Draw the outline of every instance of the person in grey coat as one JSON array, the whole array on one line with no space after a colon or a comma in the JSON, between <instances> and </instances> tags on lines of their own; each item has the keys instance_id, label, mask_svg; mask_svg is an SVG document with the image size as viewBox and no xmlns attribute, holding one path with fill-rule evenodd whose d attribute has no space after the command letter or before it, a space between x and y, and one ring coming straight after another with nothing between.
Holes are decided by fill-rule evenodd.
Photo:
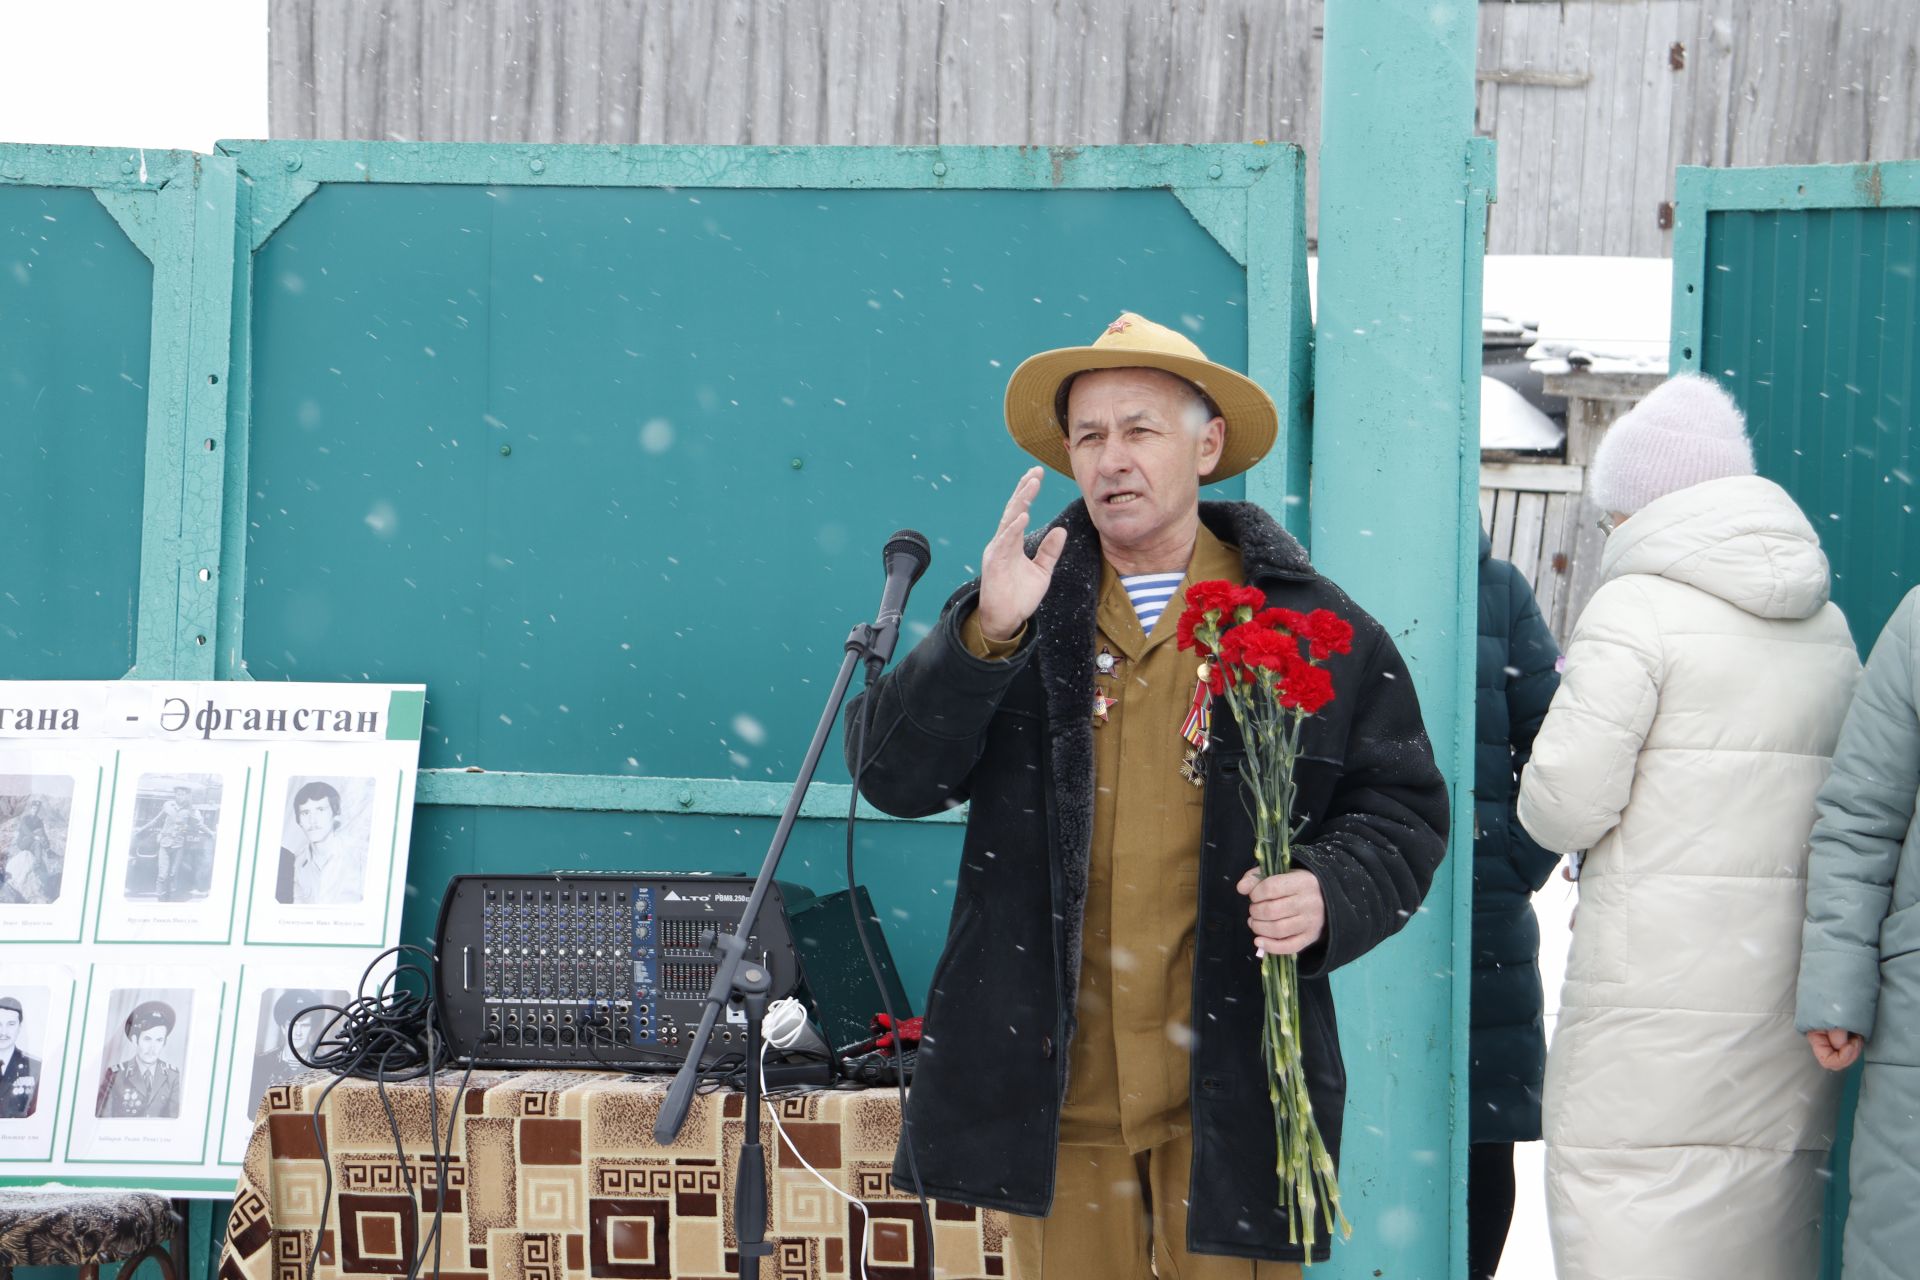
<instances>
[{"instance_id":1,"label":"person in grey coat","mask_svg":"<svg viewBox=\"0 0 1920 1280\"><path fill-rule=\"evenodd\" d=\"M1840 1072L1864 1056L1866 1064L1854 1127L1850 1172L1852 1200L1843 1240L1844 1280L1911 1280L1920 1255L1920 1069L1920 834L1914 827L1920 763L1920 589L1905 597L1874 646L1841 733L1831 776L1818 796L1795 1018L1822 1067Z\"/></svg>"}]
</instances>

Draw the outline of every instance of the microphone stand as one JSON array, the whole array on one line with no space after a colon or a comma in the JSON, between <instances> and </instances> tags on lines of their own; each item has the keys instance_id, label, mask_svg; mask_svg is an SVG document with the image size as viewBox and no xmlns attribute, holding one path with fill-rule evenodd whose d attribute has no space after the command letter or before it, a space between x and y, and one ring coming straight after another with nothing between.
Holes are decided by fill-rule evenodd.
<instances>
[{"instance_id":1,"label":"microphone stand","mask_svg":"<svg viewBox=\"0 0 1920 1280\"><path fill-rule=\"evenodd\" d=\"M665 1147L675 1141L683 1126L718 1016L729 1000L739 999L746 1005L748 1062L742 1145L736 1169L735 1208L740 1280L759 1280L759 1260L773 1251L765 1239L768 1202L764 1159L760 1137L760 1061L762 1026L771 980L763 965L744 963L747 945L821 755L858 664L867 662L869 685L890 656L897 633L897 621L891 627L865 622L855 625L846 641L843 661L752 890L735 930L709 937L718 962L698 1028L694 1034L685 1061L670 1086L653 1130L656 1142Z\"/></svg>"}]
</instances>

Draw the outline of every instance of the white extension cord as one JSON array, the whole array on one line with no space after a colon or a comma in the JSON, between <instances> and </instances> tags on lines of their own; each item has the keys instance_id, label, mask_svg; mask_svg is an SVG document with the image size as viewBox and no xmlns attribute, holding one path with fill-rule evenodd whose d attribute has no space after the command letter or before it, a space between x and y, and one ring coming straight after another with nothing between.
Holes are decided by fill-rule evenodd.
<instances>
[{"instance_id":1,"label":"white extension cord","mask_svg":"<svg viewBox=\"0 0 1920 1280\"><path fill-rule=\"evenodd\" d=\"M791 997L773 1001L763 1021L763 1041L759 1065L762 1094L766 1095L765 1060L768 1048L790 1049L809 1038L819 1041L809 1024L805 1008L798 1000ZM866 1258L870 1248L871 1219L863 1204L834 1183L809 1163L788 1137L780 1123L777 1107L768 1105L768 1113L781 1140L805 1169L835 1195L844 1200L862 1215L862 1230L859 1269L860 1280L866 1280Z\"/></svg>"}]
</instances>

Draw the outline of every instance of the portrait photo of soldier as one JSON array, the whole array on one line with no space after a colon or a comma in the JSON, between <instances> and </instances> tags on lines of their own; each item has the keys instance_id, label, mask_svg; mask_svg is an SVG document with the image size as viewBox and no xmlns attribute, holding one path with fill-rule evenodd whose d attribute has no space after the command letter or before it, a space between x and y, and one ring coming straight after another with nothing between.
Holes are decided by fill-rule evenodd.
<instances>
[{"instance_id":1,"label":"portrait photo of soldier","mask_svg":"<svg viewBox=\"0 0 1920 1280\"><path fill-rule=\"evenodd\" d=\"M146 774L137 787L131 850L124 885L126 898L170 902L205 899L210 889L216 831L218 827L222 785L219 775Z\"/></svg>"},{"instance_id":2,"label":"portrait photo of soldier","mask_svg":"<svg viewBox=\"0 0 1920 1280\"><path fill-rule=\"evenodd\" d=\"M18 995L10 991L0 994L0 1120L25 1118L33 1115L36 1109L41 1075L41 1061L25 1052L22 1042L26 1028L26 1009Z\"/></svg>"},{"instance_id":3,"label":"portrait photo of soldier","mask_svg":"<svg viewBox=\"0 0 1920 1280\"><path fill-rule=\"evenodd\" d=\"M324 1032L333 1015L325 1010L306 1013L321 1006L343 1006L350 997L345 990L319 990L300 988L269 988L263 991L250 1088L244 1106L248 1116L255 1114L266 1090L273 1084L307 1071L297 1054L310 1053L314 1040Z\"/></svg>"},{"instance_id":4,"label":"portrait photo of soldier","mask_svg":"<svg viewBox=\"0 0 1920 1280\"><path fill-rule=\"evenodd\" d=\"M65 849L72 804L72 780L67 777L0 775L0 903L47 904L58 899L64 876Z\"/></svg>"},{"instance_id":5,"label":"portrait photo of soldier","mask_svg":"<svg viewBox=\"0 0 1920 1280\"><path fill-rule=\"evenodd\" d=\"M296 776L289 779L275 900L288 905L331 905L358 904L364 897L374 783L370 778Z\"/></svg>"},{"instance_id":6,"label":"portrait photo of soldier","mask_svg":"<svg viewBox=\"0 0 1920 1280\"><path fill-rule=\"evenodd\" d=\"M193 996L190 990L157 991L115 991L109 1002L109 1044L96 1102L95 1116L103 1119L176 1118L180 1115L182 1066L188 1036L185 1022ZM122 1016L118 1010L131 1002L132 1008Z\"/></svg>"}]
</instances>

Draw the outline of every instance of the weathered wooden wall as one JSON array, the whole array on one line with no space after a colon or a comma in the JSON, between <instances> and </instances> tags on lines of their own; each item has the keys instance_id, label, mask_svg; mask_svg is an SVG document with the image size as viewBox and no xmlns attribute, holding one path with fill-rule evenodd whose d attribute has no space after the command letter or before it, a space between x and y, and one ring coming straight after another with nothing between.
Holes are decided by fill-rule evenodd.
<instances>
[{"instance_id":1,"label":"weathered wooden wall","mask_svg":"<svg viewBox=\"0 0 1920 1280\"><path fill-rule=\"evenodd\" d=\"M755 144L1089 144L1277 139L1309 146L1309 219L1316 204L1321 0L271 0L270 124L275 137ZM1479 128L1500 140L1500 199L1492 214L1489 251L1665 255L1671 234L1659 225L1675 166L1878 160L1920 156L1920 0L1486 0L1481 6Z\"/></svg>"},{"instance_id":2,"label":"weathered wooden wall","mask_svg":"<svg viewBox=\"0 0 1920 1280\"><path fill-rule=\"evenodd\" d=\"M1499 201L1490 228L1489 252L1666 255L1671 245L1660 208L1673 197L1673 171L1677 165L1741 166L1886 160L1920 156L1920 11L1914 0L1580 0L1580 2L1482 3L1479 124L1500 141Z\"/></svg>"}]
</instances>

